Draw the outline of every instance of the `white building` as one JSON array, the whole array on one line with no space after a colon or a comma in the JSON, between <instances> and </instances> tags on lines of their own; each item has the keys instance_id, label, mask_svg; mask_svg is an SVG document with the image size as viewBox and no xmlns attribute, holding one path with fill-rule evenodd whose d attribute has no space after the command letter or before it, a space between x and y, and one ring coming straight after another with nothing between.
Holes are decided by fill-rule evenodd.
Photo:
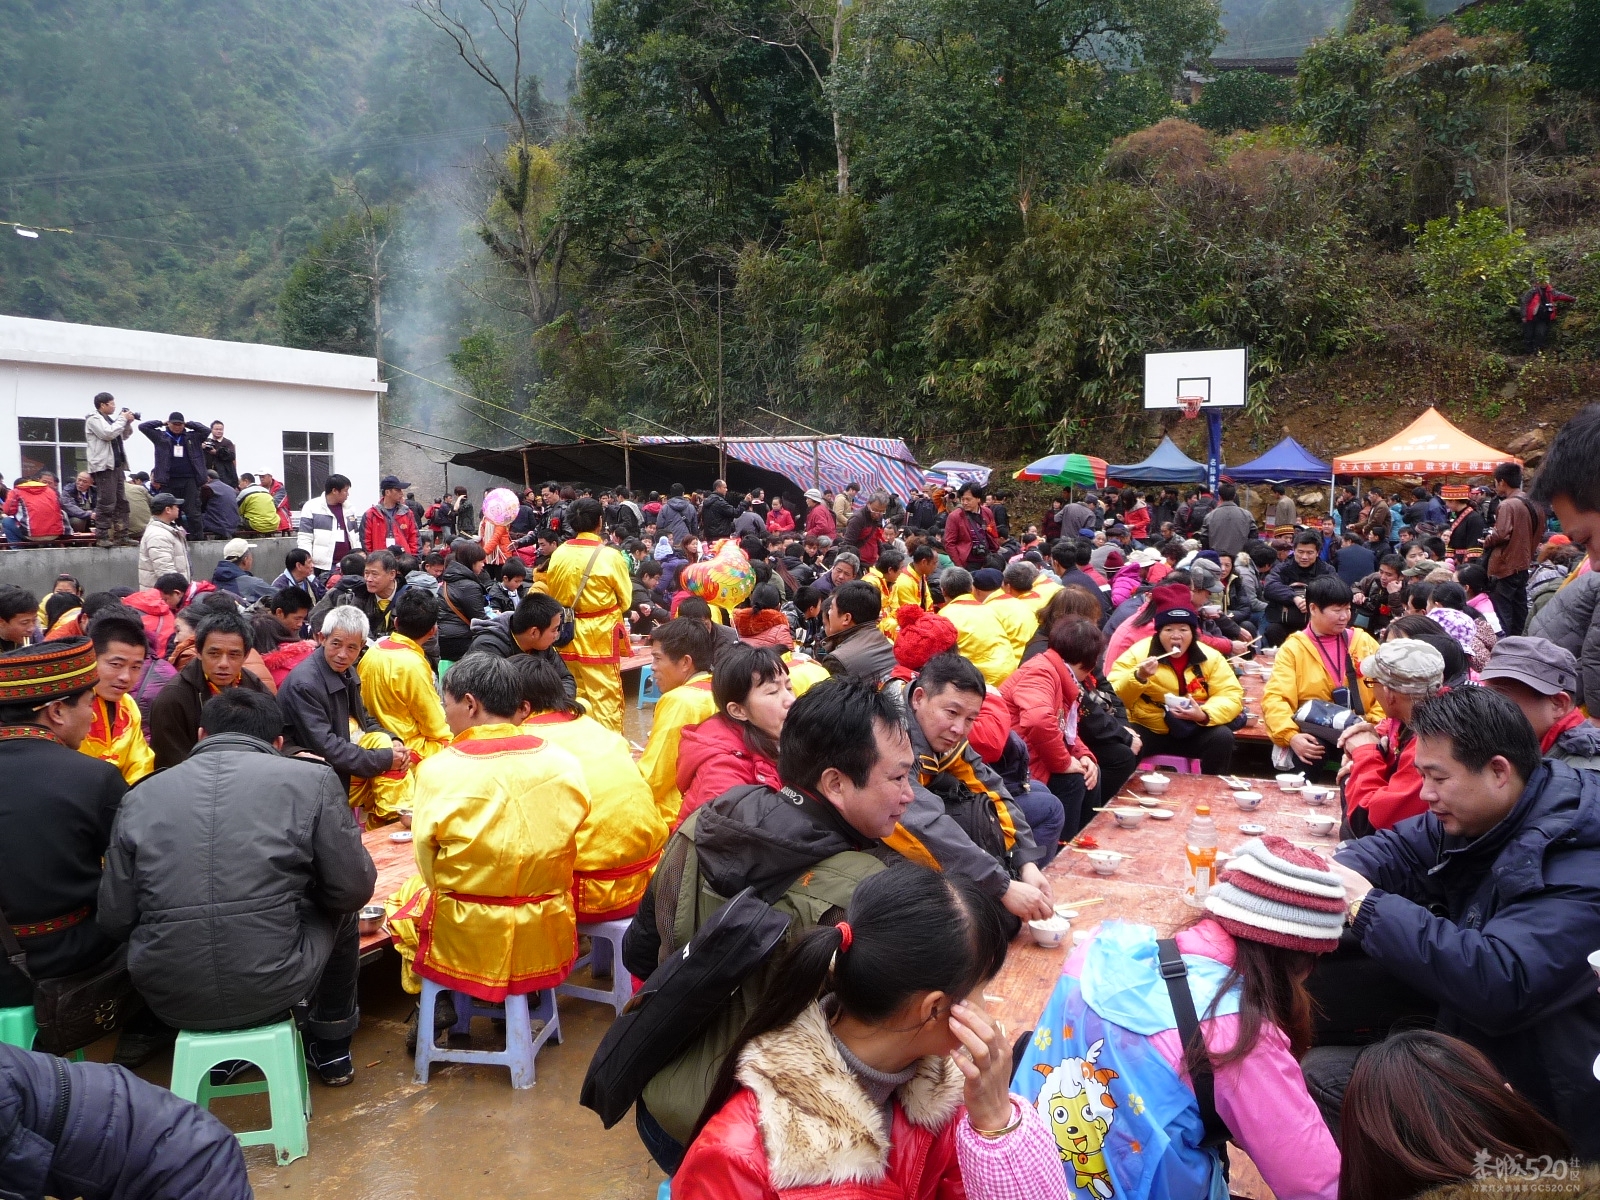
<instances>
[{"instance_id":1,"label":"white building","mask_svg":"<svg viewBox=\"0 0 1600 1200\"><path fill-rule=\"evenodd\" d=\"M93 410L93 395L106 391L147 420L165 420L172 411L205 425L220 419L236 448L239 472L268 473L284 482L296 510L333 472L349 477L354 485L346 513L359 513L378 499L380 396L387 391L374 359L261 345L5 316L0 316L0 474L9 480L53 469L64 482L85 466L84 420ZM153 444L136 431L126 444L131 471L152 469Z\"/></svg>"}]
</instances>

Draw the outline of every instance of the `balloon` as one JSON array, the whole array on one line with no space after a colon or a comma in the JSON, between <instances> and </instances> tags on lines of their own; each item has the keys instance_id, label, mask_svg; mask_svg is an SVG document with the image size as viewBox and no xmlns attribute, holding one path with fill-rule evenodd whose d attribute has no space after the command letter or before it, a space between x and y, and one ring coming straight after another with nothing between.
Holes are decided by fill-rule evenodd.
<instances>
[{"instance_id":1,"label":"balloon","mask_svg":"<svg viewBox=\"0 0 1600 1200\"><path fill-rule=\"evenodd\" d=\"M507 525L516 517L520 506L517 497L511 490L504 488L496 488L485 494L481 510L483 516L493 523L499 525Z\"/></svg>"},{"instance_id":2,"label":"balloon","mask_svg":"<svg viewBox=\"0 0 1600 1200\"><path fill-rule=\"evenodd\" d=\"M748 558L734 540L728 539L721 542L715 555L710 559L688 565L680 571L679 578L684 589L712 604L731 609L746 600L755 586L755 575Z\"/></svg>"}]
</instances>

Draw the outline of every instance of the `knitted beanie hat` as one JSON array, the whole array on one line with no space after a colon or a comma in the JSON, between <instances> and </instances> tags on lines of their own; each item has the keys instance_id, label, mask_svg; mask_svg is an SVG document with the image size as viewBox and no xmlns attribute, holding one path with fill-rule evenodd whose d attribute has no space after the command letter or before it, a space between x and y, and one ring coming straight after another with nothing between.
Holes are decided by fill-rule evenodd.
<instances>
[{"instance_id":1,"label":"knitted beanie hat","mask_svg":"<svg viewBox=\"0 0 1600 1200\"><path fill-rule=\"evenodd\" d=\"M957 642L957 630L947 618L926 612L918 606L908 604L900 607L896 613L898 632L894 646L894 656L899 665L918 672L934 656L955 649Z\"/></svg>"},{"instance_id":2,"label":"knitted beanie hat","mask_svg":"<svg viewBox=\"0 0 1600 1200\"><path fill-rule=\"evenodd\" d=\"M1197 628L1199 619L1192 602L1189 586L1180 584L1158 586L1153 592L1154 606L1154 626L1157 631L1168 624L1186 624Z\"/></svg>"},{"instance_id":3,"label":"knitted beanie hat","mask_svg":"<svg viewBox=\"0 0 1600 1200\"><path fill-rule=\"evenodd\" d=\"M1205 906L1223 928L1238 937L1288 949L1324 953L1335 950L1346 919L1345 885L1322 857L1273 834L1248 841L1240 846L1206 897Z\"/></svg>"}]
</instances>

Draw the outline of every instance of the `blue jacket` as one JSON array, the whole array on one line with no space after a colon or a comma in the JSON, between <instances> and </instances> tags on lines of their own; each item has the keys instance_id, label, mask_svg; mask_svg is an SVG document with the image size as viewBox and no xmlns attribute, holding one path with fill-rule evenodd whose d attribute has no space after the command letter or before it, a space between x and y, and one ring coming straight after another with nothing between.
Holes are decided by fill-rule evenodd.
<instances>
[{"instance_id":1,"label":"blue jacket","mask_svg":"<svg viewBox=\"0 0 1600 1200\"><path fill-rule=\"evenodd\" d=\"M1433 814L1424 814L1350 844L1335 857L1373 883L1352 929L1364 951L1396 977L1439 1002L1439 1029L1474 1044L1490 1058L1513 1086L1561 1126L1583 1159L1600 1158L1600 1083L1591 1072L1600 1044L1600 992L1585 957L1600 945L1600 774L1548 762L1537 769L1509 816L1475 841L1446 836Z\"/></svg>"},{"instance_id":2,"label":"blue jacket","mask_svg":"<svg viewBox=\"0 0 1600 1200\"><path fill-rule=\"evenodd\" d=\"M86 1200L162 1200L168 1197L191 1196L217 1200L247 1200L252 1194L242 1153L234 1135L215 1116L118 1066L87 1062L73 1063L0 1043L0 1200L41 1200L45 1195L82 1197ZM66 1111L57 1116L63 1077L67 1081Z\"/></svg>"},{"instance_id":3,"label":"blue jacket","mask_svg":"<svg viewBox=\"0 0 1600 1200\"><path fill-rule=\"evenodd\" d=\"M164 485L172 481L173 443L166 430L166 423L159 420L141 422L138 428L154 445L154 466L151 474L152 480ZM204 444L209 435L209 428L189 420L183 436L185 460L198 483L205 483L207 471Z\"/></svg>"}]
</instances>

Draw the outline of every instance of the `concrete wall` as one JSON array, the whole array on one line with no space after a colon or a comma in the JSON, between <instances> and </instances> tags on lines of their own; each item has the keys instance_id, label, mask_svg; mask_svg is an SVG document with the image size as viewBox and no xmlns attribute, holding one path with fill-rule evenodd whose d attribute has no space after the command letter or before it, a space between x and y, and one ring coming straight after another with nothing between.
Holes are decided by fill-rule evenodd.
<instances>
[{"instance_id":1,"label":"concrete wall","mask_svg":"<svg viewBox=\"0 0 1600 1200\"><path fill-rule=\"evenodd\" d=\"M285 478L283 442L284 431L332 434L333 472L348 476L354 484L349 504L358 513L379 499L379 398L388 386L379 381L375 359L120 329L0 316L0 474L12 480L21 468L17 418L84 418L93 411L92 396L105 390L148 420L164 420L172 410L205 424L220 419L237 448L239 470ZM131 471L151 470L154 445L137 430L125 444Z\"/></svg>"},{"instance_id":2,"label":"concrete wall","mask_svg":"<svg viewBox=\"0 0 1600 1200\"><path fill-rule=\"evenodd\" d=\"M137 547L102 549L93 547L72 547L0 551L0 582L21 586L41 597L50 591L58 574L71 574L78 578L87 594L120 586L137 587ZM296 538L291 537L251 538L256 544L254 573L265 580L273 580L284 568L283 555L296 546ZM216 540L192 543L190 547L191 568L197 579L209 580L226 542Z\"/></svg>"}]
</instances>

